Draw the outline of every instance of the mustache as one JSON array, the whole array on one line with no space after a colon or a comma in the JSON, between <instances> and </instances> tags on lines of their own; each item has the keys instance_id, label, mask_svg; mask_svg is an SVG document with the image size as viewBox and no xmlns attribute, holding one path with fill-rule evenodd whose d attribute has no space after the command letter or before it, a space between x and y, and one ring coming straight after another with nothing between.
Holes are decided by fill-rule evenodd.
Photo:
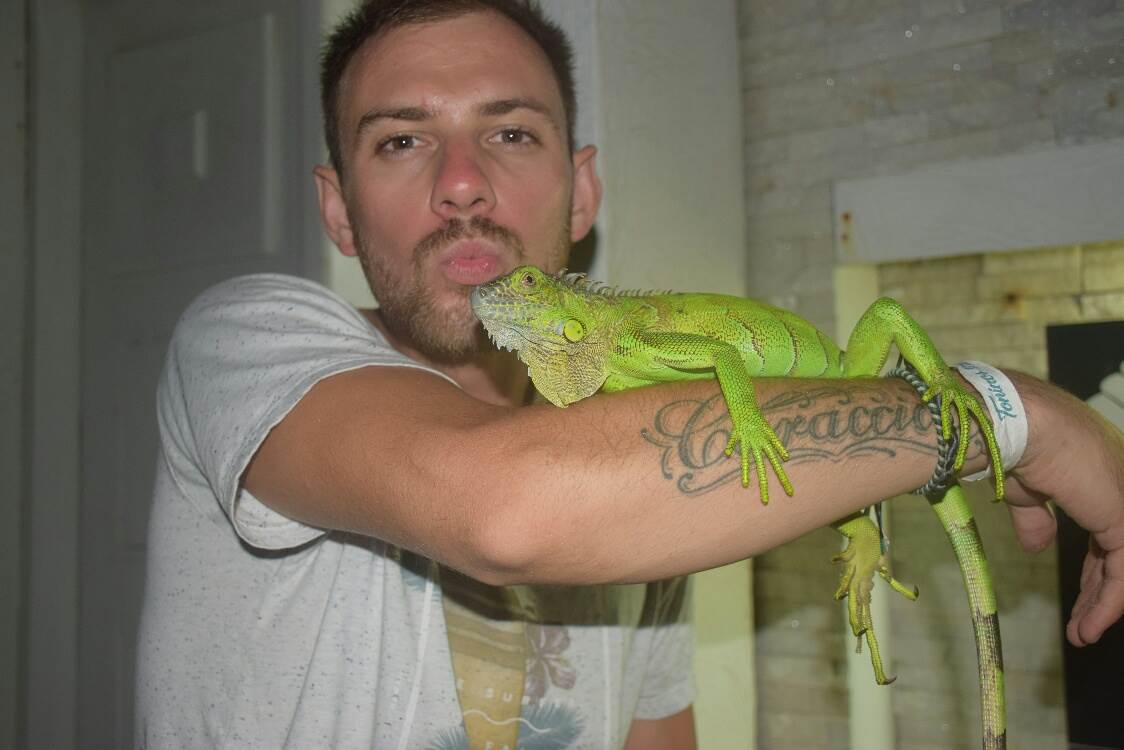
<instances>
[{"instance_id":1,"label":"mustache","mask_svg":"<svg viewBox=\"0 0 1124 750\"><path fill-rule=\"evenodd\" d=\"M524 249L521 241L515 233L484 216L473 216L468 221L453 217L446 224L425 237L415 247L414 255L415 261L420 261L429 255L458 240L477 237L489 240L508 247L516 252L518 259L524 257Z\"/></svg>"}]
</instances>

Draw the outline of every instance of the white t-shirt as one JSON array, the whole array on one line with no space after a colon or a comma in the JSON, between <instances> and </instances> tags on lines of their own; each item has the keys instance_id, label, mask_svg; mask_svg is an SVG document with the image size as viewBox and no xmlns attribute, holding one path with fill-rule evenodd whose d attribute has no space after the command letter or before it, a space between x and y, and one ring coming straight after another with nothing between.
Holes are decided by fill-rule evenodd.
<instances>
[{"instance_id":1,"label":"white t-shirt","mask_svg":"<svg viewBox=\"0 0 1124 750\"><path fill-rule=\"evenodd\" d=\"M323 286L293 277L263 274L237 278L210 288L187 309L173 336L157 396L161 440L149 533L146 590L138 647L137 746L151 748L445 748L462 746L463 731L443 614L439 570L431 561L373 538L314 528L274 512L239 486L241 474L264 438L315 383L331 375L364 366L412 367L423 377L446 377L396 352L359 312ZM686 582L679 580L643 585L587 587L521 587L520 596L547 626L528 625L528 635L538 639L529 659L522 720L536 731L520 732L520 748L616 748L622 746L633 718L660 718L683 710L694 700Z\"/></svg>"}]
</instances>

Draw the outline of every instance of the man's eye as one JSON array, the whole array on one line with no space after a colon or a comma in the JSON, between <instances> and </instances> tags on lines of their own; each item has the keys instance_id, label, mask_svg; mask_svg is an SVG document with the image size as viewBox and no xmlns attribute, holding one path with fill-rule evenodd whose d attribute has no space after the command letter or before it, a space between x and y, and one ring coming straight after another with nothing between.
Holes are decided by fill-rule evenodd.
<instances>
[{"instance_id":1,"label":"man's eye","mask_svg":"<svg viewBox=\"0 0 1124 750\"><path fill-rule=\"evenodd\" d=\"M501 143L505 145L530 145L538 143L537 139L531 132L518 128L509 128L501 130L495 138Z\"/></svg>"},{"instance_id":2,"label":"man's eye","mask_svg":"<svg viewBox=\"0 0 1124 750\"><path fill-rule=\"evenodd\" d=\"M398 152L410 150L418 145L418 140L415 136L409 135L395 135L384 139L378 143L377 149L378 153Z\"/></svg>"}]
</instances>

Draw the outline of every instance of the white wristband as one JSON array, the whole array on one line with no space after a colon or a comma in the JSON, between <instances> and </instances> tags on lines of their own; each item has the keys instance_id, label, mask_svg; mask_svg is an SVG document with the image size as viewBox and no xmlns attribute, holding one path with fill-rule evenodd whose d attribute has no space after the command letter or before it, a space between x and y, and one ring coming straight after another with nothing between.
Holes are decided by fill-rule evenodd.
<instances>
[{"instance_id":1,"label":"white wristband","mask_svg":"<svg viewBox=\"0 0 1124 750\"><path fill-rule=\"evenodd\" d=\"M980 394L989 412L1004 471L1009 470L1018 464L1026 447L1028 434L1028 422L1023 404L1013 384L1007 376L996 368L978 361L967 361L956 364L956 369ZM960 478L969 481L983 480L993 474L990 464L984 471Z\"/></svg>"}]
</instances>

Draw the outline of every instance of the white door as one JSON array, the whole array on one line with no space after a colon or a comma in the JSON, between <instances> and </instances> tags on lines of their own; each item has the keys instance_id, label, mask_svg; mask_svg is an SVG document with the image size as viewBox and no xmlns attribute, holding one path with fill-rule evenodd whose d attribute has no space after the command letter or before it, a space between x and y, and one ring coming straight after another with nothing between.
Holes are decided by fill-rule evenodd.
<instances>
[{"instance_id":1,"label":"white door","mask_svg":"<svg viewBox=\"0 0 1124 750\"><path fill-rule=\"evenodd\" d=\"M132 745L134 644L143 582L147 516L156 457L155 387L168 339L177 318L190 299L212 283L244 272L271 271L317 276L319 254L310 168L318 152L318 104L315 73L319 13L315 3L296 0L240 0L236 3L165 0L107 0L85 4L85 116L83 206L81 487L77 731L81 748L124 748Z\"/></svg>"}]
</instances>

